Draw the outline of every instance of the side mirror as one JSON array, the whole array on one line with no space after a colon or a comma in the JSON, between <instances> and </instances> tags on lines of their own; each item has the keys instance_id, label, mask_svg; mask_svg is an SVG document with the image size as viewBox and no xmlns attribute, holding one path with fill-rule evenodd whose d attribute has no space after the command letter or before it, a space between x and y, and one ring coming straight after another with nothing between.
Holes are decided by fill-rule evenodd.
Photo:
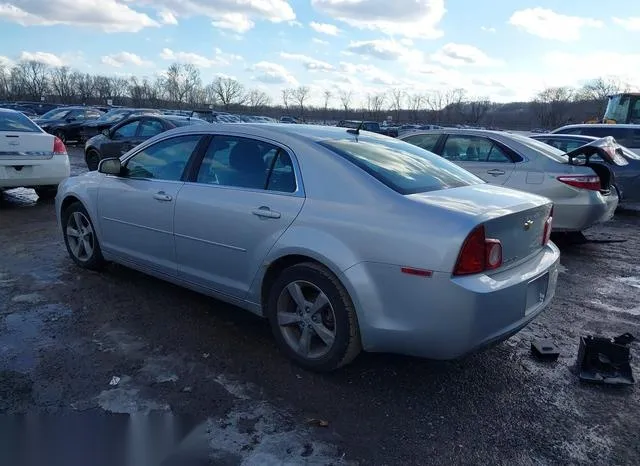
<instances>
[{"instance_id":1,"label":"side mirror","mask_svg":"<svg viewBox=\"0 0 640 466\"><path fill-rule=\"evenodd\" d=\"M121 162L119 158L109 158L101 160L98 166L98 172L109 175L114 175L116 176L121 174L122 168Z\"/></svg>"},{"instance_id":2,"label":"side mirror","mask_svg":"<svg viewBox=\"0 0 640 466\"><path fill-rule=\"evenodd\" d=\"M103 135L109 138L110 138L111 134L110 136L110 130L108 129L103 129L102 132Z\"/></svg>"}]
</instances>

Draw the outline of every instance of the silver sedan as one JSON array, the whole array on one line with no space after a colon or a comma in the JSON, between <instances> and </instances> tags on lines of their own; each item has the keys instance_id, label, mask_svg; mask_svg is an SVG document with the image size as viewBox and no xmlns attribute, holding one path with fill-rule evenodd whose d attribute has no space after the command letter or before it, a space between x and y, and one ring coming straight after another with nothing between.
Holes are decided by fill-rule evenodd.
<instances>
[{"instance_id":1,"label":"silver sedan","mask_svg":"<svg viewBox=\"0 0 640 466\"><path fill-rule=\"evenodd\" d=\"M584 156L572 160L562 151L528 137L504 132L481 130L447 129L424 132L416 132L404 135L400 139L440 155L475 174L490 183L544 196L552 200L554 204L554 232L580 232L596 224L612 218L619 201L616 191L612 184L612 171L606 164L586 161ZM608 159L606 152L600 150L599 155Z\"/></svg>"},{"instance_id":2,"label":"silver sedan","mask_svg":"<svg viewBox=\"0 0 640 466\"><path fill-rule=\"evenodd\" d=\"M237 305L268 319L280 348L297 363L312 370L333 370L353 360L360 351L395 352L439 359L454 358L504 339L517 332L546 308L555 292L559 251L549 240L552 218L552 203L545 198L487 184L475 176L440 157L409 144L385 136L342 128L250 123L242 125L195 126L168 131L149 140L118 159L103 159L98 170L62 182L56 201L56 211L69 255L81 268L98 269L110 260Z\"/></svg>"}]
</instances>

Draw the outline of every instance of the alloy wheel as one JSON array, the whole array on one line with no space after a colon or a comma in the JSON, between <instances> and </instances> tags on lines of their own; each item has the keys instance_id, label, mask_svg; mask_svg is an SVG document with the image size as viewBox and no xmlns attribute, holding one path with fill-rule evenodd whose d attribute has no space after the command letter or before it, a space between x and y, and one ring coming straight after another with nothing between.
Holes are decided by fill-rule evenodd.
<instances>
[{"instance_id":1,"label":"alloy wheel","mask_svg":"<svg viewBox=\"0 0 640 466\"><path fill-rule=\"evenodd\" d=\"M89 219L81 212L75 211L68 217L67 225L65 230L68 241L69 247L73 255L80 261L89 261L93 255L95 247L95 235Z\"/></svg>"}]
</instances>

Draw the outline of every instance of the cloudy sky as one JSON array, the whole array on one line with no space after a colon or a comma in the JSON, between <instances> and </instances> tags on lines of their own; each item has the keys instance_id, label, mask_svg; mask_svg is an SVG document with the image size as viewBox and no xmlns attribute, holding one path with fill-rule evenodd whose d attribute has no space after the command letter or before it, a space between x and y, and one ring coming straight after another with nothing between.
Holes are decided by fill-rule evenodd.
<instances>
[{"instance_id":1,"label":"cloudy sky","mask_svg":"<svg viewBox=\"0 0 640 466\"><path fill-rule=\"evenodd\" d=\"M282 87L310 85L318 102L324 89L351 88L360 95L397 87L416 92L462 87L471 95L502 101L527 99L545 86L575 85L597 76L619 76L634 85L640 85L640 0L562 0L145 0L0 0L0 63L32 58L55 66L66 65L91 73L152 76L174 61L197 64L206 83L218 75L233 76L249 87L261 87L276 98Z\"/></svg>"}]
</instances>

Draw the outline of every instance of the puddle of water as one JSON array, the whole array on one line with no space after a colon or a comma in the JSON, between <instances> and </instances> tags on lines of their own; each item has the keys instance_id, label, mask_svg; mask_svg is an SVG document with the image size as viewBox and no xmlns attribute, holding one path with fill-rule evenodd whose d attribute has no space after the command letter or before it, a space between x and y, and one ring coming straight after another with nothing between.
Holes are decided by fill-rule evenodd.
<instances>
[{"instance_id":1,"label":"puddle of water","mask_svg":"<svg viewBox=\"0 0 640 466\"><path fill-rule=\"evenodd\" d=\"M50 346L56 341L47 335L47 327L49 323L72 314L70 309L58 304L50 304L35 308L31 310L7 315L4 319L5 330L0 334L0 366L5 370L11 370L23 373L27 373L33 370L37 364L37 354L40 349Z\"/></svg>"},{"instance_id":2,"label":"puddle of water","mask_svg":"<svg viewBox=\"0 0 640 466\"><path fill-rule=\"evenodd\" d=\"M623 277L618 279L621 283L625 284L634 288L640 289L640 277L636 277L632 276L630 277Z\"/></svg>"},{"instance_id":3,"label":"puddle of water","mask_svg":"<svg viewBox=\"0 0 640 466\"><path fill-rule=\"evenodd\" d=\"M44 300L41 295L37 293L30 293L28 294L16 295L10 300L15 303L21 303L36 304Z\"/></svg>"},{"instance_id":4,"label":"puddle of water","mask_svg":"<svg viewBox=\"0 0 640 466\"><path fill-rule=\"evenodd\" d=\"M170 411L170 407L166 404L144 399L140 396L139 389L131 388L118 388L103 391L98 395L97 400L98 405L104 410L111 413L132 414L136 413L143 414L148 414L154 411L161 411L166 412Z\"/></svg>"},{"instance_id":5,"label":"puddle of water","mask_svg":"<svg viewBox=\"0 0 640 466\"><path fill-rule=\"evenodd\" d=\"M632 308L623 308L611 305L598 300L593 300L589 302L595 306L605 311L610 312L621 313L628 314L634 316L640 316L640 305Z\"/></svg>"}]
</instances>

